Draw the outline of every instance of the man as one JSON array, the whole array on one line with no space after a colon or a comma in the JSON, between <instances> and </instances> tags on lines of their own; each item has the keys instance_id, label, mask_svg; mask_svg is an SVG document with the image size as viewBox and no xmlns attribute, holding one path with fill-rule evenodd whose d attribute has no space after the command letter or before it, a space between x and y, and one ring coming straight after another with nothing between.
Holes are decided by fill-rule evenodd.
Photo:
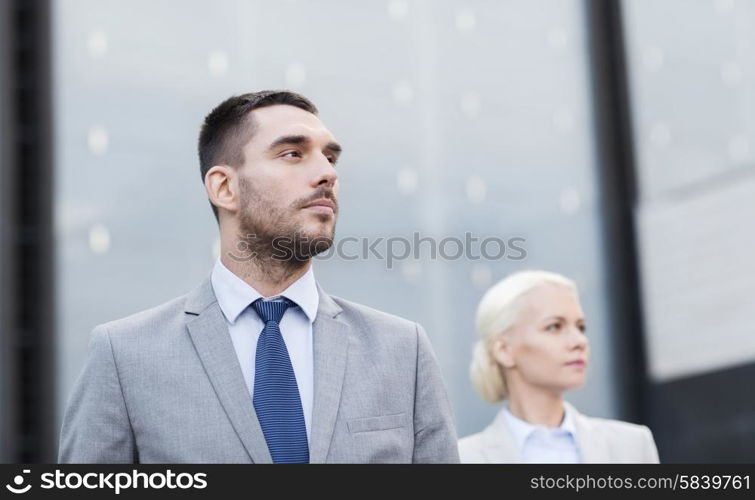
<instances>
[{"instance_id":1,"label":"man","mask_svg":"<svg viewBox=\"0 0 755 500\"><path fill-rule=\"evenodd\" d=\"M209 279L190 293L155 308L94 328L89 358L71 396L62 427L60 462L281 463L458 462L455 432L447 396L427 336L418 324L328 295L315 281L310 258L332 246L338 207L338 176L335 166L342 149L318 118L316 107L303 96L287 91L266 91L229 98L206 117L199 138L199 155L203 182L220 227L221 253Z\"/></svg>"}]
</instances>

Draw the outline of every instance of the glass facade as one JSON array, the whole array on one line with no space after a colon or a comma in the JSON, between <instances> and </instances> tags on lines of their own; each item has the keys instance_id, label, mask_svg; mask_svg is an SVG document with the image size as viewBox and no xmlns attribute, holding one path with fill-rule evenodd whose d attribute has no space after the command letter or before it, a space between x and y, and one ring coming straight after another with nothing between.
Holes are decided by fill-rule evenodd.
<instances>
[{"instance_id":1,"label":"glass facade","mask_svg":"<svg viewBox=\"0 0 755 500\"><path fill-rule=\"evenodd\" d=\"M750 317L755 286L755 263L750 255L755 239L750 220L755 208L755 95L753 88L755 69L755 3L735 0L698 1L668 0L661 2L634 0L624 3L639 188L636 210L638 224L649 369L654 381L664 382L755 362L755 354Z\"/></svg>"},{"instance_id":2,"label":"glass facade","mask_svg":"<svg viewBox=\"0 0 755 500\"><path fill-rule=\"evenodd\" d=\"M339 167L342 199L336 239L434 238L438 244L446 238L523 238L524 259L493 258L468 256L454 258L458 244L448 241L444 248L445 258L431 258L430 243L420 244L418 255L390 263L373 255L353 260L334 257L316 259L314 273L327 292L420 322L431 337L454 406L460 437L486 426L496 409L479 399L468 378L477 302L487 287L515 270L541 268L559 272L577 280L588 322L593 356L586 388L567 396L587 415L617 417L611 354L612 331L599 227L602 201L598 191L583 4L580 0L520 0L508 2L386 1L145 1L68 0L54 3L56 256L59 348L58 405L60 415L84 360L90 331L95 325L145 309L189 291L208 275L217 253L217 230L200 180L195 141L204 115L229 95L267 88L290 88L310 97L320 107L322 120L345 147Z\"/></svg>"}]
</instances>

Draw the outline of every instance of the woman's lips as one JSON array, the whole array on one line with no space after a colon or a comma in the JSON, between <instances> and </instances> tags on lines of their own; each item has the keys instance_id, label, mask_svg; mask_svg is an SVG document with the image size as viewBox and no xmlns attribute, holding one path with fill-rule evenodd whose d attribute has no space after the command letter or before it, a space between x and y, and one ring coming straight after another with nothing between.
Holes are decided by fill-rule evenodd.
<instances>
[{"instance_id":1,"label":"woman's lips","mask_svg":"<svg viewBox=\"0 0 755 500\"><path fill-rule=\"evenodd\" d=\"M579 368L584 368L586 365L585 361L581 360L577 360L566 363L567 367L568 366Z\"/></svg>"}]
</instances>

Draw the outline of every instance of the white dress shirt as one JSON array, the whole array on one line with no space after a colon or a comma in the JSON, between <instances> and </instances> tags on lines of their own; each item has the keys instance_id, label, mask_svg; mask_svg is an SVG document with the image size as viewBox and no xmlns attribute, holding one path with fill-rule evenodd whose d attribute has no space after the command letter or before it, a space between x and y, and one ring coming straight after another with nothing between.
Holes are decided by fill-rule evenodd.
<instances>
[{"instance_id":1,"label":"white dress shirt","mask_svg":"<svg viewBox=\"0 0 755 500\"><path fill-rule=\"evenodd\" d=\"M563 420L559 428L551 428L541 425L534 425L517 418L506 408L502 409L504 420L511 433L520 455L521 462L526 463L582 463L577 442L574 420L569 410L566 406Z\"/></svg>"},{"instance_id":2,"label":"white dress shirt","mask_svg":"<svg viewBox=\"0 0 755 500\"><path fill-rule=\"evenodd\" d=\"M230 336L240 364L249 393L253 397L256 349L258 339L265 325L250 305L257 299L270 300L280 300L284 296L297 304L287 309L280 323L280 330L288 351L296 379L304 415L307 437L309 441L310 435L313 400L313 355L312 326L318 310L319 296L312 268L279 295L265 298L251 286L232 272L218 258L211 275L211 283L219 305L226 319Z\"/></svg>"}]
</instances>

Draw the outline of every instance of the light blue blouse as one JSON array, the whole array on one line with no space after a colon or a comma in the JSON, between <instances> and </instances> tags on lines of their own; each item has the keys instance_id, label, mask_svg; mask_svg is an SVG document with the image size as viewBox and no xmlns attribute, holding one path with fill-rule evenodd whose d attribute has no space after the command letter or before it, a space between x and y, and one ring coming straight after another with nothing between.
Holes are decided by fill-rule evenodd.
<instances>
[{"instance_id":1,"label":"light blue blouse","mask_svg":"<svg viewBox=\"0 0 755 500\"><path fill-rule=\"evenodd\" d=\"M534 425L519 419L511 414L508 408L503 408L504 419L520 453L520 458L523 463L581 463L581 458L576 438L576 432L573 418L567 407L561 425L557 428L551 428L541 425Z\"/></svg>"}]
</instances>

